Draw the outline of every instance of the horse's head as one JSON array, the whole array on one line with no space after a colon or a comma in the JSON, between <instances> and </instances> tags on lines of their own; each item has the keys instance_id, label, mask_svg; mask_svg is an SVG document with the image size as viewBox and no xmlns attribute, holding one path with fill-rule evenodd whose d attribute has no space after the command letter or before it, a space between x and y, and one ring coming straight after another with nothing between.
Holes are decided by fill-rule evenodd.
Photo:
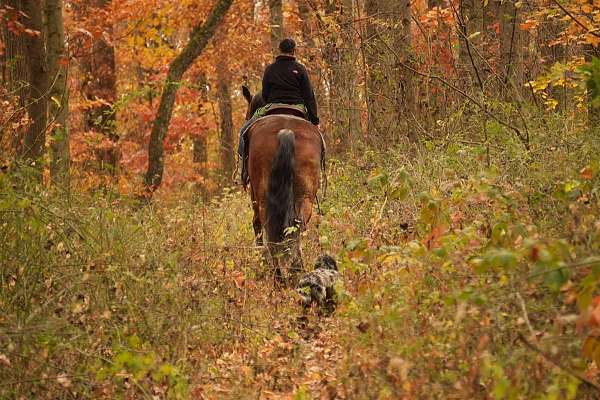
<instances>
[{"instance_id":1,"label":"horse's head","mask_svg":"<svg viewBox=\"0 0 600 400\"><path fill-rule=\"evenodd\" d=\"M244 85L242 87L242 92L248 103L248 107L246 116L246 120L250 119L254 114L257 109L265 105L265 103L260 92L256 93L253 97L248 87Z\"/></svg>"}]
</instances>

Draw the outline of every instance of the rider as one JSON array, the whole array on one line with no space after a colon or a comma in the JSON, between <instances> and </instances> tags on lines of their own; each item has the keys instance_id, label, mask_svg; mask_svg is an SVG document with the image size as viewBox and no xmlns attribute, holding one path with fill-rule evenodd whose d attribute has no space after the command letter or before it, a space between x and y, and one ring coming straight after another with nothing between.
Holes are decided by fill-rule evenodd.
<instances>
[{"instance_id":1,"label":"rider","mask_svg":"<svg viewBox=\"0 0 600 400\"><path fill-rule=\"evenodd\" d=\"M279 103L302 106L306 111L307 119L315 125L319 126L319 120L316 101L306 68L294 58L296 44L293 39L287 38L281 41L279 45L280 55L277 56L275 62L269 65L265 70L262 81L262 98L267 108L270 104ZM242 158L244 145L242 135L249 125L257 118L264 115L260 108L252 118L245 123L240 132L240 144L238 148L238 153Z\"/></svg>"},{"instance_id":2,"label":"rider","mask_svg":"<svg viewBox=\"0 0 600 400\"><path fill-rule=\"evenodd\" d=\"M262 82L262 96L265 103L302 104L306 107L308 120L315 125L319 124L316 101L306 68L294 58L296 43L291 38L285 38L279 45L279 49L281 54L276 57L276 61L267 67L264 74Z\"/></svg>"}]
</instances>

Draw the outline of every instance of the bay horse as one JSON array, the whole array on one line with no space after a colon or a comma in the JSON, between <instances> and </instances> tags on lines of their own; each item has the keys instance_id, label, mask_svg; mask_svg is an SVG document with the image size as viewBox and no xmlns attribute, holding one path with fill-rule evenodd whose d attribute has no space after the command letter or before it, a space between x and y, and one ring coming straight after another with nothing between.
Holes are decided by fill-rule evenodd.
<instances>
[{"instance_id":1,"label":"bay horse","mask_svg":"<svg viewBox=\"0 0 600 400\"><path fill-rule=\"evenodd\" d=\"M305 228L311 217L313 205L320 185L321 164L323 155L322 139L318 128L308 121L293 114L293 110L282 109L286 114L279 114L268 115L257 120L246 133L247 168L253 212L253 228L257 245L262 246L265 237L267 253L272 261L276 278L281 282L295 285L296 273L302 270L302 259L300 243L300 234ZM247 119L251 118L255 111L264 104L260 92L253 97L248 88L244 86L241 91L248 102Z\"/></svg>"}]
</instances>

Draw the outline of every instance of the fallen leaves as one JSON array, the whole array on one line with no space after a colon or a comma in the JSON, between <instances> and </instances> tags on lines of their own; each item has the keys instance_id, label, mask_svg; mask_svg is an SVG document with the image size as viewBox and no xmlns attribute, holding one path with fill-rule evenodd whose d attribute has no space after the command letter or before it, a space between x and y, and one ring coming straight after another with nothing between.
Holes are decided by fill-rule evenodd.
<instances>
[{"instance_id":1,"label":"fallen leaves","mask_svg":"<svg viewBox=\"0 0 600 400\"><path fill-rule=\"evenodd\" d=\"M0 365L2 365L6 367L10 367L11 365L10 359L4 354L0 353Z\"/></svg>"},{"instance_id":2,"label":"fallen leaves","mask_svg":"<svg viewBox=\"0 0 600 400\"><path fill-rule=\"evenodd\" d=\"M67 374L63 373L59 373L56 378L56 380L62 387L67 388L71 387L72 383Z\"/></svg>"}]
</instances>

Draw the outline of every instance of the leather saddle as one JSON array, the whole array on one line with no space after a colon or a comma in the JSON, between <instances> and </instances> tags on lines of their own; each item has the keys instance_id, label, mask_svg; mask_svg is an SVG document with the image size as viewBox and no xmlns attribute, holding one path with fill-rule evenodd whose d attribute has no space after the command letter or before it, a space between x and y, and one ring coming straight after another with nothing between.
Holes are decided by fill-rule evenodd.
<instances>
[{"instance_id":1,"label":"leather saddle","mask_svg":"<svg viewBox=\"0 0 600 400\"><path fill-rule=\"evenodd\" d=\"M267 111L266 109L265 115L273 115L277 114L290 115L302 118L307 120L307 116L303 108L295 105L291 105L280 103L275 103L270 105L269 105Z\"/></svg>"}]
</instances>

